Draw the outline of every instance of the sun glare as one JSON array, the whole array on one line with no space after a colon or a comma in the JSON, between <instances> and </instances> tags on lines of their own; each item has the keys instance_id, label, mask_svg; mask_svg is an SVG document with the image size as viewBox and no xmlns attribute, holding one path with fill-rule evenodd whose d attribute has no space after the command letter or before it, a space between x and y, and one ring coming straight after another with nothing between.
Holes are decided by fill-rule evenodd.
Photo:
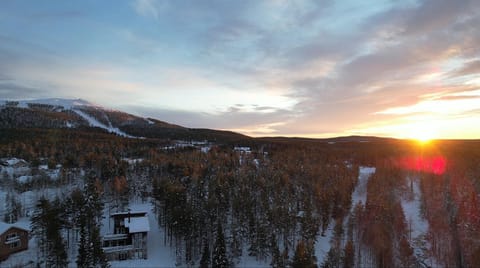
<instances>
[{"instance_id":1,"label":"sun glare","mask_svg":"<svg viewBox=\"0 0 480 268\"><path fill-rule=\"evenodd\" d=\"M415 140L419 143L423 145L426 144L427 144L433 139L430 137L424 136L420 136L413 139Z\"/></svg>"},{"instance_id":2,"label":"sun glare","mask_svg":"<svg viewBox=\"0 0 480 268\"><path fill-rule=\"evenodd\" d=\"M435 139L436 133L435 129L431 126L427 124L414 124L408 130L407 137L411 139L415 140L421 144L426 144L430 142L431 140Z\"/></svg>"}]
</instances>

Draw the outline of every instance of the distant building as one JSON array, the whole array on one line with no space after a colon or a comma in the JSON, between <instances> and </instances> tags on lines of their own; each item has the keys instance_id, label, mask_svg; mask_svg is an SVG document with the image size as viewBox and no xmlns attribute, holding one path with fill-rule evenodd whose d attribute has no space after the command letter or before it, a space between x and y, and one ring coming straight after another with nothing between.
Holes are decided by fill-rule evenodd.
<instances>
[{"instance_id":1,"label":"distant building","mask_svg":"<svg viewBox=\"0 0 480 268\"><path fill-rule=\"evenodd\" d=\"M246 147L236 146L235 148L234 146L234 151L242 153L249 154L251 153L251 149L250 147Z\"/></svg>"},{"instance_id":2,"label":"distant building","mask_svg":"<svg viewBox=\"0 0 480 268\"><path fill-rule=\"evenodd\" d=\"M147 235L150 229L147 212L139 211L130 211L126 212L115 213L109 216L114 219L114 229L113 234L108 234L103 237L103 248L108 260L144 259L147 259Z\"/></svg>"},{"instance_id":3,"label":"distant building","mask_svg":"<svg viewBox=\"0 0 480 268\"><path fill-rule=\"evenodd\" d=\"M10 177L16 177L25 175L29 175L31 171L29 164L29 163L22 159L12 158L4 158L0 159L0 172L2 173L6 172Z\"/></svg>"},{"instance_id":4,"label":"distant building","mask_svg":"<svg viewBox=\"0 0 480 268\"><path fill-rule=\"evenodd\" d=\"M6 260L11 254L18 252L23 251L28 249L29 231L14 224L8 224L0 221L0 261Z\"/></svg>"}]
</instances>

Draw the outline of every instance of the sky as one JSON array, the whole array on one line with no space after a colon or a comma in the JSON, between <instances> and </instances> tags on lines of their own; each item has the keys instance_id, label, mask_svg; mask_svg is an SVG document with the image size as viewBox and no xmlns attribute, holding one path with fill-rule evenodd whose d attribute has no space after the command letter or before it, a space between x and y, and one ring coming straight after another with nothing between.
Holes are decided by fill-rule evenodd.
<instances>
[{"instance_id":1,"label":"sky","mask_svg":"<svg viewBox=\"0 0 480 268\"><path fill-rule=\"evenodd\" d=\"M480 138L480 10L480 0L454 0L395 1L379 0L362 1L352 0L297 1L277 0L106 0L58 1L46 0L0 0L0 99L82 98L103 106L186 126L232 130L253 136L284 136L325 137L352 135L371 135L404 138Z\"/></svg>"}]
</instances>

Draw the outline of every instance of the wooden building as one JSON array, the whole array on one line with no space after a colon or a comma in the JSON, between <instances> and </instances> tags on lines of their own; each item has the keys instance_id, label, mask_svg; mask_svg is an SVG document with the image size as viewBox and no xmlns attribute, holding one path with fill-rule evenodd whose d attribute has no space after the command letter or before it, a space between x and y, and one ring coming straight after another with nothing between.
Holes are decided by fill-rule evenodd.
<instances>
[{"instance_id":1,"label":"wooden building","mask_svg":"<svg viewBox=\"0 0 480 268\"><path fill-rule=\"evenodd\" d=\"M0 222L0 261L6 260L10 255L28 249L29 231L14 224L9 224Z\"/></svg>"},{"instance_id":2,"label":"wooden building","mask_svg":"<svg viewBox=\"0 0 480 268\"><path fill-rule=\"evenodd\" d=\"M147 212L139 211L130 211L124 212L115 213L110 216L113 220L114 223L113 228L113 234L108 234L103 237L103 249L109 260L143 259L147 259L147 235L150 229Z\"/></svg>"}]
</instances>

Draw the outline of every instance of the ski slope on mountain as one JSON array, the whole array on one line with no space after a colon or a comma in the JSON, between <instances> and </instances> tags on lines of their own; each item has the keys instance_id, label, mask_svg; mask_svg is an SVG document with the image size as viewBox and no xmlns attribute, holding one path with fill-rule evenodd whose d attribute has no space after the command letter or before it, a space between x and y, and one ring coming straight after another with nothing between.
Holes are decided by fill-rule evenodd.
<instances>
[{"instance_id":1,"label":"ski slope on mountain","mask_svg":"<svg viewBox=\"0 0 480 268\"><path fill-rule=\"evenodd\" d=\"M98 120L82 111L78 109L72 109L72 110L84 119L91 125L89 126L98 127L104 129L112 133L125 137L134 137L127 134L119 129L114 127L110 125L108 126L98 121Z\"/></svg>"}]
</instances>

